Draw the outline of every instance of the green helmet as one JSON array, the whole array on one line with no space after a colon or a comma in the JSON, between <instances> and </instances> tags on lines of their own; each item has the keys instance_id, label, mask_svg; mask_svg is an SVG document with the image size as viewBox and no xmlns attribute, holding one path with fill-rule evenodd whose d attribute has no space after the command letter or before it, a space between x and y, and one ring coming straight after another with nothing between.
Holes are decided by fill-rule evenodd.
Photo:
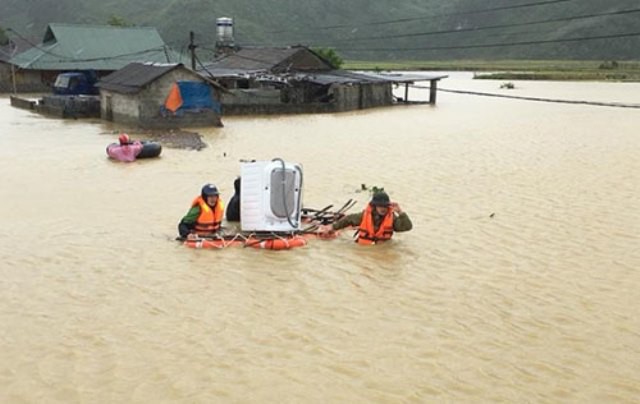
<instances>
[{"instance_id":1,"label":"green helmet","mask_svg":"<svg viewBox=\"0 0 640 404\"><path fill-rule=\"evenodd\" d=\"M374 206L388 206L390 203L390 199L387 193L383 191L381 191L374 194L370 203Z\"/></svg>"}]
</instances>

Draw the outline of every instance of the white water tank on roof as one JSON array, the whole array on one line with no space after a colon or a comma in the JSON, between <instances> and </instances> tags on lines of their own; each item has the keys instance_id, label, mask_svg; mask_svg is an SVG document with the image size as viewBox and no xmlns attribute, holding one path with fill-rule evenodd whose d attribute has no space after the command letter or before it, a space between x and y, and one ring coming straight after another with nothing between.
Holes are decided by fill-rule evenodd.
<instances>
[{"instance_id":1,"label":"white water tank on roof","mask_svg":"<svg viewBox=\"0 0 640 404\"><path fill-rule=\"evenodd\" d=\"M232 46L234 44L233 29L233 19L226 17L216 18L216 33L217 39L216 41L218 45L228 46Z\"/></svg>"},{"instance_id":2,"label":"white water tank on roof","mask_svg":"<svg viewBox=\"0 0 640 404\"><path fill-rule=\"evenodd\" d=\"M302 167L298 164L285 162L281 159L275 159L271 161L254 161L241 163L241 230L249 232L288 232L300 230L302 185Z\"/></svg>"}]
</instances>

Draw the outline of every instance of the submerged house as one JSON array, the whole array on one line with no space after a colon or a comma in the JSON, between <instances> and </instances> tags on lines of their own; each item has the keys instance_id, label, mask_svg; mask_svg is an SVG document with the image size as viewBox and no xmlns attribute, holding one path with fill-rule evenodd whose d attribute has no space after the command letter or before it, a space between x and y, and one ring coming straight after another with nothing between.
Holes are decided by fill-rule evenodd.
<instances>
[{"instance_id":1,"label":"submerged house","mask_svg":"<svg viewBox=\"0 0 640 404\"><path fill-rule=\"evenodd\" d=\"M221 115L220 95L224 90L219 84L187 68L182 64L132 63L102 79L96 84L100 91L101 118L112 122L147 128L171 128L201 126L222 126Z\"/></svg>"},{"instance_id":2,"label":"submerged house","mask_svg":"<svg viewBox=\"0 0 640 404\"><path fill-rule=\"evenodd\" d=\"M19 53L23 52L32 47L28 40L20 38L11 38L6 45L0 47L0 93L4 92L31 91L36 91L37 89L27 87L22 82L16 81L15 70L16 72L16 67L8 62L11 58Z\"/></svg>"},{"instance_id":3,"label":"submerged house","mask_svg":"<svg viewBox=\"0 0 640 404\"><path fill-rule=\"evenodd\" d=\"M208 74L230 91L221 98L225 114L285 113L290 112L329 112L344 111L392 104L393 99L390 82L336 69L329 62L307 47L301 46L283 48L243 48L207 64L200 70L204 74Z\"/></svg>"},{"instance_id":4,"label":"submerged house","mask_svg":"<svg viewBox=\"0 0 640 404\"><path fill-rule=\"evenodd\" d=\"M49 91L58 74L63 72L92 70L100 77L122 68L131 62L146 62L175 63L182 62L181 56L168 48L154 27L118 27L106 25L63 24L51 23L47 28L41 44L18 54L9 59L7 63L13 65L14 78L22 91Z\"/></svg>"},{"instance_id":5,"label":"submerged house","mask_svg":"<svg viewBox=\"0 0 640 404\"><path fill-rule=\"evenodd\" d=\"M221 97L224 113L230 115L239 114L329 112L338 112L392 105L401 101L405 102L408 95L408 85L418 81L430 81L432 90L430 102L435 104L435 89L438 81L447 75L413 75L409 76L366 73L336 69L331 63L309 48L302 46L293 46L284 48L246 48L236 49L203 66L199 71L208 75L223 85L229 91ZM405 84L405 97L401 99L393 95L393 85Z\"/></svg>"}]
</instances>

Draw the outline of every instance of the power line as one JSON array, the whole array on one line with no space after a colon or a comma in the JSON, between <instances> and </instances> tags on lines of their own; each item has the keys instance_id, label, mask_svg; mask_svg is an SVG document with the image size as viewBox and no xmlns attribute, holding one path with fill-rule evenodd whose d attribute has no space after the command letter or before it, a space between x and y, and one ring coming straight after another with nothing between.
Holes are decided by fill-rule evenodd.
<instances>
[{"instance_id":1,"label":"power line","mask_svg":"<svg viewBox=\"0 0 640 404\"><path fill-rule=\"evenodd\" d=\"M89 62L106 60L117 59L140 55L148 53L161 51L165 51L165 57L166 53L167 46L158 46L160 47L151 48L143 50L130 53L108 56L92 58L80 59L66 57L62 57L62 59L57 61L62 62L66 61L71 62Z\"/></svg>"},{"instance_id":2,"label":"power line","mask_svg":"<svg viewBox=\"0 0 640 404\"><path fill-rule=\"evenodd\" d=\"M129 53L93 58L79 59L57 54L46 49L38 45L36 45L13 29L7 27L7 31L13 32L17 36L25 41L37 49L48 55L58 58L57 62L89 62L105 60L117 59L132 56L140 55L153 52L161 51L165 51L165 56L169 59L166 54L167 46L165 45ZM49 46L51 50L59 44L56 42Z\"/></svg>"},{"instance_id":3,"label":"power line","mask_svg":"<svg viewBox=\"0 0 640 404\"><path fill-rule=\"evenodd\" d=\"M463 49L485 48L529 45L540 44L553 43L574 42L591 40L620 38L640 36L640 32L631 33L604 35L576 38L571 38L547 40L526 41L507 43L498 43L471 45L459 45L427 47L399 48L344 48L336 47L337 50L353 52L370 51L423 51L440 50Z\"/></svg>"},{"instance_id":4,"label":"power line","mask_svg":"<svg viewBox=\"0 0 640 404\"><path fill-rule=\"evenodd\" d=\"M250 57L238 54L239 53L234 53L233 56L237 58L255 62L262 63L267 65L271 65L273 63L270 61L268 61L260 59ZM216 58L214 62L218 62L232 55L225 55L217 59ZM207 47L201 47L201 49L206 50L212 52L216 52L215 50Z\"/></svg>"},{"instance_id":5,"label":"power line","mask_svg":"<svg viewBox=\"0 0 640 404\"><path fill-rule=\"evenodd\" d=\"M594 18L606 16L622 15L640 12L640 8L637 9L623 10L612 12L585 15L569 17L560 17L546 20L542 20L519 23L514 23L468 28L444 30L392 35L369 37L351 38L347 40L343 40L337 41L337 43L359 41L398 38L402 38L433 35L456 33L462 33L496 29L517 27L569 21Z\"/></svg>"},{"instance_id":6,"label":"power line","mask_svg":"<svg viewBox=\"0 0 640 404\"><path fill-rule=\"evenodd\" d=\"M418 17L412 17L389 20L376 21L372 22L356 24L344 24L328 26L310 27L306 27L318 30L341 28L351 28L367 26L383 25L416 21L441 17L474 14L485 13L505 10L532 7L573 1L574 0L548 0L544 1L497 7L484 9L470 10L450 13L434 14ZM265 32L268 34L276 34L293 32L297 32L301 30L280 30L278 31Z\"/></svg>"},{"instance_id":7,"label":"power line","mask_svg":"<svg viewBox=\"0 0 640 404\"><path fill-rule=\"evenodd\" d=\"M21 39L23 40L34 48L35 48L49 55L60 58L65 58L65 56L59 55L41 47L40 46L40 45L35 44L15 30L11 28L7 28L6 30L7 32L11 32ZM56 48L57 42L51 45L50 44L50 49Z\"/></svg>"}]
</instances>

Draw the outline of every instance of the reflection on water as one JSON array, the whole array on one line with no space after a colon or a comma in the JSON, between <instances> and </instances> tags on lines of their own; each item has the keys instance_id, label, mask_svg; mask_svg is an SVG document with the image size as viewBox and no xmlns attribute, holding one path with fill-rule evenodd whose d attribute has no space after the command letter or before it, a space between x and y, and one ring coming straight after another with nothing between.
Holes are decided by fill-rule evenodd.
<instances>
[{"instance_id":1,"label":"reflection on water","mask_svg":"<svg viewBox=\"0 0 640 404\"><path fill-rule=\"evenodd\" d=\"M422 402L461 401L634 402L640 393L640 324L635 307L640 299L640 161L640 110L526 102L439 93L437 107L413 106L339 114L225 119L225 128L202 130L209 147L201 152L165 149L161 158L127 165L108 161L103 148L115 139L112 126L93 121L56 121L11 108L7 98L0 98L0 242L0 322L0 398L2 402L213 402L276 402ZM238 248L212 251L186 249L173 241L177 223L204 182L215 182L229 200L241 158L275 158L303 163L305 206L322 207L356 198L361 208L369 196L357 191L362 183L384 187L412 218L414 231L397 235L390 244L367 249L356 245L349 230L333 241L312 240L306 248L282 252ZM638 103L638 84L515 82L517 95ZM470 81L467 74L453 74L441 87L499 92L499 81ZM424 91L410 93L411 100L429 95Z\"/></svg>"}]
</instances>

